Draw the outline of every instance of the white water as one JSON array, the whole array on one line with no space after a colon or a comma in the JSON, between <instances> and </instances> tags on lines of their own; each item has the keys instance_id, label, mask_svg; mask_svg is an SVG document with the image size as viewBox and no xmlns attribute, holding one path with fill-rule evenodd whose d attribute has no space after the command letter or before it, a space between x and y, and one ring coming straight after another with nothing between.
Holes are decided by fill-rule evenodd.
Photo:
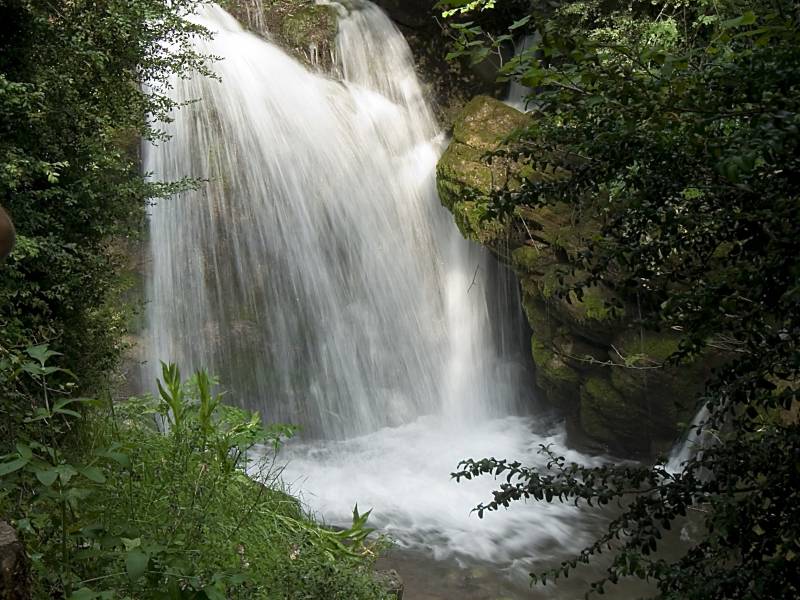
<instances>
[{"instance_id":1,"label":"white water","mask_svg":"<svg viewBox=\"0 0 800 600\"><path fill-rule=\"evenodd\" d=\"M278 48L246 32L218 6L207 7L197 19L217 34L197 49L225 58L213 66L221 81L199 78L175 81L176 100L203 99L179 111L166 127L173 140L146 150L145 169L164 181L189 175L209 180L205 186L154 206L151 221L152 275L149 284L150 357L178 362L185 372L203 366L221 377L232 401L261 411L267 420L299 424L302 438L286 447L284 479L330 522L345 523L357 501L362 510L374 509L373 520L405 545L426 548L436 556L455 555L511 564L532 550L568 552L581 544L579 513L565 506L519 506L481 521L469 510L490 498L491 480L456 484L448 477L462 458L490 455L538 461L538 443L562 444L562 435L547 433L525 413L532 385L515 353L526 346L515 289L483 251L464 241L436 197L433 169L444 144L419 86L407 44L385 15L368 2L351 2L341 21L336 54L344 81L335 81L303 67ZM158 376L154 360L147 377Z\"/></svg>"},{"instance_id":2,"label":"white water","mask_svg":"<svg viewBox=\"0 0 800 600\"><path fill-rule=\"evenodd\" d=\"M507 93L505 103L514 108L522 112L526 112L530 108L532 89L524 85L517 79L512 79L509 84L508 92ZM541 35L537 32L522 37L516 44L515 49L515 56L521 56L530 53L532 47L540 41Z\"/></svg>"},{"instance_id":3,"label":"white water","mask_svg":"<svg viewBox=\"0 0 800 600\"><path fill-rule=\"evenodd\" d=\"M704 405L695 416L690 426L685 440L675 446L669 456L665 467L668 472L673 473L680 472L683 468L684 463L701 451L703 447L708 441L708 434L701 429L703 425L709 416L709 409Z\"/></svg>"}]
</instances>

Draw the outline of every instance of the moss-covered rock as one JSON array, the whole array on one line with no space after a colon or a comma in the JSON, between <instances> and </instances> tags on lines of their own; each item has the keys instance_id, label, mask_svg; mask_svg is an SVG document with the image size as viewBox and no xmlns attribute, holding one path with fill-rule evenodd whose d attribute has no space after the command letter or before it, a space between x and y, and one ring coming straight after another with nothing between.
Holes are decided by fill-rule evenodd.
<instances>
[{"instance_id":1,"label":"moss-covered rock","mask_svg":"<svg viewBox=\"0 0 800 600\"><path fill-rule=\"evenodd\" d=\"M321 54L326 52L330 55L338 29L338 19L336 11L332 6L311 4L300 8L287 14L282 21L280 32L281 36L286 43L296 51L308 52L310 60L313 53Z\"/></svg>"},{"instance_id":2,"label":"moss-covered rock","mask_svg":"<svg viewBox=\"0 0 800 600\"><path fill-rule=\"evenodd\" d=\"M458 120L453 126L453 140L484 152L497 149L500 143L517 129L524 127L530 123L530 117L496 99L486 96L477 96L465 106Z\"/></svg>"},{"instance_id":3,"label":"moss-covered rock","mask_svg":"<svg viewBox=\"0 0 800 600\"><path fill-rule=\"evenodd\" d=\"M498 233L505 230L495 219L485 217L489 196L495 191L514 184L514 179L519 177L521 166L503 158L496 157L490 161L485 160L487 153L497 149L508 135L529 123L529 117L493 98L486 96L477 96L466 105L455 122L453 130L453 140L437 164L437 186L441 202L453 212L465 237L487 244L499 240Z\"/></svg>"},{"instance_id":4,"label":"moss-covered rock","mask_svg":"<svg viewBox=\"0 0 800 600\"><path fill-rule=\"evenodd\" d=\"M564 361L560 355L554 352L551 347L547 345L537 338L535 332L532 339L532 355L537 368L538 373L542 375L550 382L554 385L574 387L580 382L580 375Z\"/></svg>"},{"instance_id":5,"label":"moss-covered rock","mask_svg":"<svg viewBox=\"0 0 800 600\"><path fill-rule=\"evenodd\" d=\"M280 45L302 62L311 67L330 72L333 66L333 51L338 30L338 13L332 5L318 5L308 0L264 0L257 2L250 0L227 0L221 4L228 10L248 29Z\"/></svg>"},{"instance_id":6,"label":"moss-covered rock","mask_svg":"<svg viewBox=\"0 0 800 600\"><path fill-rule=\"evenodd\" d=\"M450 209L464 237L480 242L511 265L521 281L523 308L533 331L532 350L537 384L550 400L564 408L569 428L603 448L623 454L645 455L666 448L680 433L679 423L691 420L694 404L693 399L707 377L709 369L705 359L680 367L660 365L678 348L679 338L673 333L631 330L632 317L629 303L612 289L614 284L584 287L580 296L570 289L585 277L580 262L584 250L602 234L602 215L575 214L575 205L568 203L546 206L519 205L503 223L492 217L491 196L503 188L512 190L526 179L534 181L570 176L539 165L548 161L538 156L537 167L505 159L485 160L513 131L529 124L531 118L489 97L480 96L469 102L454 123L452 142L437 165L437 183L442 203Z\"/></svg>"}]
</instances>

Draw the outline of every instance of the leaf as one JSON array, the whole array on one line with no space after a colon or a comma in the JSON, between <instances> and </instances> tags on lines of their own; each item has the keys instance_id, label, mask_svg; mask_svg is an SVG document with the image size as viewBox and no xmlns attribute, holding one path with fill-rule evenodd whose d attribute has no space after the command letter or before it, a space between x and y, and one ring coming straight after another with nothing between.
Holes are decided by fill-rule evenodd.
<instances>
[{"instance_id":1,"label":"leaf","mask_svg":"<svg viewBox=\"0 0 800 600\"><path fill-rule=\"evenodd\" d=\"M77 474L75 468L68 464L64 464L62 465L58 465L55 469L58 473L61 479L62 485L67 485L73 476Z\"/></svg>"},{"instance_id":2,"label":"leaf","mask_svg":"<svg viewBox=\"0 0 800 600\"><path fill-rule=\"evenodd\" d=\"M530 14L515 22L508 27L509 30L514 30L519 28L527 24L531 19L532 15Z\"/></svg>"},{"instance_id":3,"label":"leaf","mask_svg":"<svg viewBox=\"0 0 800 600\"><path fill-rule=\"evenodd\" d=\"M101 452L97 452L97 456L108 458L116 462L123 467L127 468L130 467L130 459L128 455L124 453L120 452L112 451L103 451Z\"/></svg>"},{"instance_id":4,"label":"leaf","mask_svg":"<svg viewBox=\"0 0 800 600\"><path fill-rule=\"evenodd\" d=\"M747 11L739 17L722 22L720 26L723 30L730 29L753 24L756 20L755 14L751 11Z\"/></svg>"},{"instance_id":5,"label":"leaf","mask_svg":"<svg viewBox=\"0 0 800 600\"><path fill-rule=\"evenodd\" d=\"M204 592L209 600L226 600L226 595L221 591L213 586L209 585L209 586L204 587L202 591Z\"/></svg>"},{"instance_id":6,"label":"leaf","mask_svg":"<svg viewBox=\"0 0 800 600\"><path fill-rule=\"evenodd\" d=\"M25 351L32 359L39 361L42 367L50 357L60 355L61 353L49 350L46 344L42 344L41 345L29 346Z\"/></svg>"},{"instance_id":7,"label":"leaf","mask_svg":"<svg viewBox=\"0 0 800 600\"><path fill-rule=\"evenodd\" d=\"M126 558L126 570L129 577L133 582L143 576L147 568L149 562L149 558L143 551L134 548L133 550L129 551Z\"/></svg>"},{"instance_id":8,"label":"leaf","mask_svg":"<svg viewBox=\"0 0 800 600\"><path fill-rule=\"evenodd\" d=\"M96 467L88 466L80 469L80 473L88 479L94 482L101 484L106 482L106 478L104 474Z\"/></svg>"},{"instance_id":9,"label":"leaf","mask_svg":"<svg viewBox=\"0 0 800 600\"><path fill-rule=\"evenodd\" d=\"M53 412L57 412L62 409L66 406L73 403L78 403L91 402L92 398L80 397L78 398L63 398L57 401L53 405Z\"/></svg>"},{"instance_id":10,"label":"leaf","mask_svg":"<svg viewBox=\"0 0 800 600\"><path fill-rule=\"evenodd\" d=\"M70 596L68 596L67 600L92 600L97 598L97 593L86 587L83 587L73 592Z\"/></svg>"},{"instance_id":11,"label":"leaf","mask_svg":"<svg viewBox=\"0 0 800 600\"><path fill-rule=\"evenodd\" d=\"M4 476L8 474L12 473L24 467L29 461L29 459L23 458L17 458L17 459L0 464L0 476Z\"/></svg>"},{"instance_id":12,"label":"leaf","mask_svg":"<svg viewBox=\"0 0 800 600\"><path fill-rule=\"evenodd\" d=\"M35 473L36 478L45 486L48 487L52 486L58 476L58 472L54 469L49 469L45 470L37 470Z\"/></svg>"},{"instance_id":13,"label":"leaf","mask_svg":"<svg viewBox=\"0 0 800 600\"><path fill-rule=\"evenodd\" d=\"M141 538L132 538L134 539L122 537L120 538L124 545L126 550L128 551L132 550L141 546Z\"/></svg>"},{"instance_id":14,"label":"leaf","mask_svg":"<svg viewBox=\"0 0 800 600\"><path fill-rule=\"evenodd\" d=\"M31 448L27 445L22 443L17 443L16 448L21 458L27 459L31 459L33 455Z\"/></svg>"},{"instance_id":15,"label":"leaf","mask_svg":"<svg viewBox=\"0 0 800 600\"><path fill-rule=\"evenodd\" d=\"M54 414L59 414L71 416L78 418L82 417L81 416L80 413L70 409L61 409L54 411Z\"/></svg>"}]
</instances>

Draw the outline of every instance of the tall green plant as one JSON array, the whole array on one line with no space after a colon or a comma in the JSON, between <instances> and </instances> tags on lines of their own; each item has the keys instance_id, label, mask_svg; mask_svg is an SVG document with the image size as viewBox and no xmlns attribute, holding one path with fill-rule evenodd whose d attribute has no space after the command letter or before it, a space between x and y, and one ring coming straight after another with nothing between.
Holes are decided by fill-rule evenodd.
<instances>
[{"instance_id":1,"label":"tall green plant","mask_svg":"<svg viewBox=\"0 0 800 600\"><path fill-rule=\"evenodd\" d=\"M39 405L40 395L33 396L13 449L0 458L0 513L13 520L32 552L35 594L75 600L120 597L204 599L309 597L378 598L383 596L368 569L383 541L369 538L368 515L355 510L351 528L337 531L322 528L303 513L298 501L282 491L274 454L295 429L284 425L263 425L260 416L222 403L212 378L201 371L184 382L176 365L163 364L159 398L144 397L116 405L68 397L51 381L60 369L47 363L58 354L40 346L29 348L16 369L7 362L1 371L7 380L26 379L47 388L46 401ZM63 436L72 427L82 432L70 443L64 443Z\"/></svg>"}]
</instances>

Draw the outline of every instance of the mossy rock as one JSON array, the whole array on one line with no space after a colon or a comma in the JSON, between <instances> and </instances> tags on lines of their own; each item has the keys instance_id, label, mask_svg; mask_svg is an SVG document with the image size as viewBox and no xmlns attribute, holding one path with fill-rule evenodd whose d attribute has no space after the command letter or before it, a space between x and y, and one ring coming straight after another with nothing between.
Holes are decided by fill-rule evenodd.
<instances>
[{"instance_id":1,"label":"mossy rock","mask_svg":"<svg viewBox=\"0 0 800 600\"><path fill-rule=\"evenodd\" d=\"M550 248L545 245L539 244L533 245L523 245L513 250L511 254L511 262L512 266L517 273L536 276L543 276L558 260Z\"/></svg>"},{"instance_id":2,"label":"mossy rock","mask_svg":"<svg viewBox=\"0 0 800 600\"><path fill-rule=\"evenodd\" d=\"M256 4L243 0L226 0L222 4L243 26L257 34L281 46L306 65L328 71L332 70L332 50L335 46L335 39L338 32L338 13L333 5L318 5L309 0L265 0Z\"/></svg>"},{"instance_id":3,"label":"mossy rock","mask_svg":"<svg viewBox=\"0 0 800 600\"><path fill-rule=\"evenodd\" d=\"M551 316L549 308L546 303L542 301L539 295L530 291L537 287L528 277L521 280L522 292L522 305L527 319L536 338L548 341L552 339L556 328L561 324Z\"/></svg>"},{"instance_id":4,"label":"mossy rock","mask_svg":"<svg viewBox=\"0 0 800 600\"><path fill-rule=\"evenodd\" d=\"M489 96L478 96L469 101L457 118L453 129L453 139L439 160L437 166L437 187L441 203L455 214L457 224L465 237L478 241L498 251L503 244L495 244L506 239L506 226L492 218L485 218L491 195L498 190L519 185L521 165L497 156L490 161L485 160L486 154L498 148L503 140L516 130L530 122L530 117Z\"/></svg>"},{"instance_id":5,"label":"mossy rock","mask_svg":"<svg viewBox=\"0 0 800 600\"><path fill-rule=\"evenodd\" d=\"M470 239L487 246L494 245L505 238L506 227L495 219L487 218L486 213L487 208L486 204L478 201L464 201L456 204L453 209L453 213L456 224L464 237Z\"/></svg>"},{"instance_id":6,"label":"mossy rock","mask_svg":"<svg viewBox=\"0 0 800 600\"><path fill-rule=\"evenodd\" d=\"M620 308L621 301L607 288L600 286L585 287L580 300L575 292L569 292L568 297L559 293L569 288L576 280L568 264L555 261L547 262L543 259L535 263L541 272L532 275L524 274L523 289L530 295L539 299L548 305L550 314L569 328L572 334L606 347L610 344L616 333L624 324L625 314L624 306ZM530 252L527 256L516 254L517 261L525 259L530 266L537 258ZM521 275L521 268L516 271Z\"/></svg>"},{"instance_id":7,"label":"mossy rock","mask_svg":"<svg viewBox=\"0 0 800 600\"><path fill-rule=\"evenodd\" d=\"M631 363L643 366L652 366L661 364L678 351L681 339L680 335L672 332L659 332L641 329L628 329L614 339L614 345L624 359L618 356L618 360L626 360Z\"/></svg>"},{"instance_id":8,"label":"mossy rock","mask_svg":"<svg viewBox=\"0 0 800 600\"><path fill-rule=\"evenodd\" d=\"M534 332L531 343L533 360L535 364L537 372L537 378L541 377L549 385L564 389L574 389L577 391L580 380L580 374L566 363L559 355L555 353L550 345L538 338Z\"/></svg>"},{"instance_id":9,"label":"mossy rock","mask_svg":"<svg viewBox=\"0 0 800 600\"><path fill-rule=\"evenodd\" d=\"M580 252L586 249L588 242L600 236L601 228L599 220L585 216L581 218L576 217L573 207L564 203L560 204L536 207L520 205L515 208L515 215L525 223L526 231L532 238L562 251L571 260L576 258Z\"/></svg>"},{"instance_id":10,"label":"mossy rock","mask_svg":"<svg viewBox=\"0 0 800 600\"><path fill-rule=\"evenodd\" d=\"M602 365L608 361L608 352L606 347L595 344L584 338L571 334L566 328L562 327L556 333L553 338L552 343L555 352L559 354L566 363L580 373L594 369L606 369Z\"/></svg>"},{"instance_id":11,"label":"mossy rock","mask_svg":"<svg viewBox=\"0 0 800 600\"><path fill-rule=\"evenodd\" d=\"M526 126L530 123L530 117L494 98L487 96L476 96L465 106L454 125L453 132L453 140L483 152L496 150L502 141L515 131Z\"/></svg>"},{"instance_id":12,"label":"mossy rock","mask_svg":"<svg viewBox=\"0 0 800 600\"><path fill-rule=\"evenodd\" d=\"M437 182L442 204L451 210L458 202L475 197L486 197L494 189L492 169L482 161L483 152L464 144L456 142L450 144L441 157L437 165Z\"/></svg>"},{"instance_id":13,"label":"mossy rock","mask_svg":"<svg viewBox=\"0 0 800 600\"><path fill-rule=\"evenodd\" d=\"M580 423L583 430L589 437L605 446L611 451L636 454L649 452L651 441L641 434L648 429L645 424L646 416L638 404L622 394L604 377L594 376L588 378L581 387L580 408Z\"/></svg>"},{"instance_id":14,"label":"mossy rock","mask_svg":"<svg viewBox=\"0 0 800 600\"><path fill-rule=\"evenodd\" d=\"M313 4L300 8L285 16L282 22L280 33L286 43L298 49L304 49L314 46L320 50L333 47L335 38L338 31L338 17L334 7L327 5L317 5Z\"/></svg>"},{"instance_id":15,"label":"mossy rock","mask_svg":"<svg viewBox=\"0 0 800 600\"><path fill-rule=\"evenodd\" d=\"M618 336L614 341L615 351L610 353L610 358L620 365L612 370L612 383L622 394L638 398L648 411L654 435L666 438L674 438L680 431L680 424L691 420L696 410L696 396L703 388L715 360L711 360L711 355L698 357L691 361L677 366L665 364L666 360L679 349L680 337L672 332L641 331L631 329Z\"/></svg>"}]
</instances>

